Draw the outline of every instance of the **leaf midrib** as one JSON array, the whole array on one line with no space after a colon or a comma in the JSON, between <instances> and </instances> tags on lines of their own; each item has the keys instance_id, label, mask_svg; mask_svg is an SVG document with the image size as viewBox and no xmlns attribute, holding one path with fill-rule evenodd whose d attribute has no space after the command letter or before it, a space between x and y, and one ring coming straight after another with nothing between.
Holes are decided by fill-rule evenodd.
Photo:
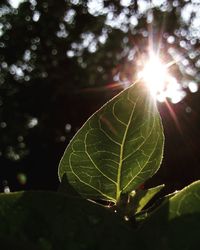
<instances>
[{"instance_id":1,"label":"leaf midrib","mask_svg":"<svg viewBox=\"0 0 200 250\"><path fill-rule=\"evenodd\" d=\"M118 171L117 175L116 192L116 203L119 200L121 192L120 186L121 180L121 174L123 161L124 147L124 146L126 139L130 124L132 120L133 115L135 110L136 104L136 102L135 102L131 112L131 115L130 116L127 124L126 127L122 141L120 148L120 158Z\"/></svg>"}]
</instances>

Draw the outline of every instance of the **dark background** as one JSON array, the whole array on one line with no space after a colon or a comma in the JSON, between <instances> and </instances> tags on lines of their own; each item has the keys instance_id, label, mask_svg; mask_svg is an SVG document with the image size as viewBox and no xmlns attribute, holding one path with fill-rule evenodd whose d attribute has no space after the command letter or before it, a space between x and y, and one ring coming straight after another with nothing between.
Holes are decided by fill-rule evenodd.
<instances>
[{"instance_id":1,"label":"dark background","mask_svg":"<svg viewBox=\"0 0 200 250\"><path fill-rule=\"evenodd\" d=\"M149 40L151 40L154 48L166 62L173 60L172 56L169 52L169 48L173 48L177 55L182 55L182 60L171 67L171 72L177 79L187 94L185 98L178 103L174 104L169 101L171 112L165 103L158 103L163 122L166 137L164 159L161 168L155 177L149 181L149 185L165 183L169 192L179 189L195 180L200 179L200 156L199 152L200 142L200 92L191 93L187 85L190 80L195 81L198 85L200 76L198 67L200 66L199 45L200 31L192 25L198 17L195 11L186 12L190 4L196 11L200 6L190 1L162 1L156 6L153 1L100 1L62 0L56 1L50 0L40 1L32 0L23 2L18 8L14 8L5 0L1 0L0 5L0 132L0 187L2 192L6 180L12 191L26 189L43 189L56 190L58 186L57 168L61 157L69 141L86 119L104 103L121 90L123 85L128 85L136 79L138 68L137 62L141 56L147 55ZM183 9L188 16L188 20L184 22ZM149 7L147 11L142 11L142 5ZM173 37L174 43L169 42L168 37ZM187 63L183 64L183 59L187 59Z\"/></svg>"}]
</instances>

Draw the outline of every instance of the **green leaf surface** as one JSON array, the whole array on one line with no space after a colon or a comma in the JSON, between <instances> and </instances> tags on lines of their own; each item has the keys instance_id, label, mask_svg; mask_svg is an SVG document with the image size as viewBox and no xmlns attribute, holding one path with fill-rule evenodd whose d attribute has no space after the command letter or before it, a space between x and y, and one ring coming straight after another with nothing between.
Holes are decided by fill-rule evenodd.
<instances>
[{"instance_id":1,"label":"green leaf surface","mask_svg":"<svg viewBox=\"0 0 200 250\"><path fill-rule=\"evenodd\" d=\"M200 243L200 239L199 235L200 231L200 181L196 181L176 194L171 197L165 200L161 206L156 209L146 221L140 229L137 236L141 243L141 249L152 250L168 249L173 250L194 250L199 249Z\"/></svg>"},{"instance_id":2,"label":"green leaf surface","mask_svg":"<svg viewBox=\"0 0 200 250\"><path fill-rule=\"evenodd\" d=\"M71 198L59 193L47 192L19 192L21 193L0 194L0 249L3 250L88 250L95 249L100 250L121 249L132 249L133 242L132 231L118 216L107 209L106 208L82 199Z\"/></svg>"},{"instance_id":3,"label":"green leaf surface","mask_svg":"<svg viewBox=\"0 0 200 250\"><path fill-rule=\"evenodd\" d=\"M61 181L63 176L66 173L69 182L82 196L92 199L104 199L115 203L120 199L120 195L131 191L135 189L142 183L153 175L158 169L162 160L164 139L162 126L159 114L157 110L156 104L145 85L141 83L137 83L128 88L112 99L107 103L92 116L91 116L70 142L61 160L59 167L59 177Z\"/></svg>"}]
</instances>

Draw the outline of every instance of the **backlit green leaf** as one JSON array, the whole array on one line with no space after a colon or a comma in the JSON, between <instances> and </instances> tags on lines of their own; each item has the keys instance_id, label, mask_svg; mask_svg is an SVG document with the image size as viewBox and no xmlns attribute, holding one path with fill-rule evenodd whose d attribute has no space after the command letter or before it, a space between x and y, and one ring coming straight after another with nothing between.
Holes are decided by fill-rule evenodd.
<instances>
[{"instance_id":1,"label":"backlit green leaf","mask_svg":"<svg viewBox=\"0 0 200 250\"><path fill-rule=\"evenodd\" d=\"M59 167L59 177L61 181L63 176L66 173L69 182L83 197L94 199L103 199L116 203L120 198L120 194L132 191L142 183L153 175L159 168L162 158L164 137L160 118L155 101L150 94L149 90L142 83L138 83L128 88L112 99L92 116L87 121L70 142L61 160Z\"/></svg>"}]
</instances>

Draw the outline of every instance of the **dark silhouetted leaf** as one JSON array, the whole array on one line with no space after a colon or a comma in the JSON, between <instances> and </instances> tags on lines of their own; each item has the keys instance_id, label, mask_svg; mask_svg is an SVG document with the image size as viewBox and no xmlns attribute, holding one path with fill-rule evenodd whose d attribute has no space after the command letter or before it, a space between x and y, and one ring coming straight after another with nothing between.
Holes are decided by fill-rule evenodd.
<instances>
[{"instance_id":1,"label":"dark silhouetted leaf","mask_svg":"<svg viewBox=\"0 0 200 250\"><path fill-rule=\"evenodd\" d=\"M105 208L82 199L70 198L65 195L59 193L43 192L19 192L21 193L0 194L0 250L58 250L82 250L97 249L102 250L107 249L132 249L133 239L131 229L115 214Z\"/></svg>"}]
</instances>

